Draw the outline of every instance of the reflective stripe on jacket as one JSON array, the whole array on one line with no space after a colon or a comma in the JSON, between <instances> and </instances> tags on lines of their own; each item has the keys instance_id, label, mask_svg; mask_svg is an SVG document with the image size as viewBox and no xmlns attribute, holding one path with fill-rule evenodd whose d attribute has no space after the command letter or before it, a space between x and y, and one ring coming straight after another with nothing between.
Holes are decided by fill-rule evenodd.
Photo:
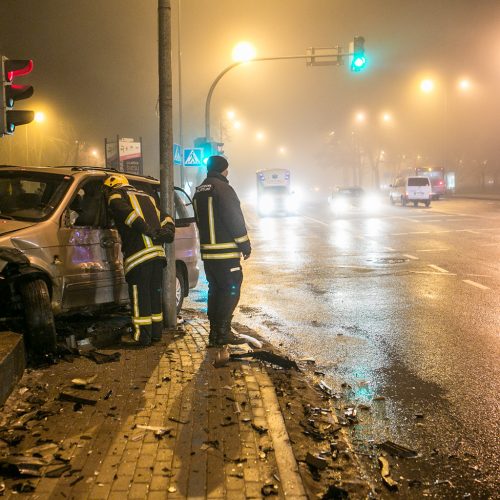
<instances>
[{"instance_id":1,"label":"reflective stripe on jacket","mask_svg":"<svg viewBox=\"0 0 500 500\"><path fill-rule=\"evenodd\" d=\"M121 238L122 242L122 251L124 259L124 270L125 274L138 265L149 260L158 258L165 260L165 251L162 245L155 244L151 236L158 228L170 225L172 231L176 231L173 219L168 215L162 220L154 198L148 194L131 186L122 186L111 191L107 198L109 208Z\"/></svg>"},{"instance_id":2,"label":"reflective stripe on jacket","mask_svg":"<svg viewBox=\"0 0 500 500\"><path fill-rule=\"evenodd\" d=\"M250 254L251 246L239 200L234 190L229 184L226 178L217 172L210 172L201 185L196 188L196 192L193 198L193 203L200 237L201 259L206 260L239 259L241 254Z\"/></svg>"}]
</instances>

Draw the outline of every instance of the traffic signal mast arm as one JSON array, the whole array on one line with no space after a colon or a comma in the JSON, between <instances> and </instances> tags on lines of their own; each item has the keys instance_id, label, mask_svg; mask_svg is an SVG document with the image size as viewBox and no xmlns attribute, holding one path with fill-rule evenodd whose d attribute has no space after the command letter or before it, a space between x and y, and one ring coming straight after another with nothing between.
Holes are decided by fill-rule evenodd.
<instances>
[{"instance_id":1,"label":"traffic signal mast arm","mask_svg":"<svg viewBox=\"0 0 500 500\"><path fill-rule=\"evenodd\" d=\"M224 70L219 73L211 85L206 99L205 110L205 138L206 142L210 142L211 138L210 133L210 107L212 95L216 86L223 76L232 69L245 63L262 61L283 60L306 59L309 65L339 65L344 56L353 57L353 61L351 64L351 71L359 71L363 69L366 62L364 55L364 38L357 36L351 44L354 50L347 52L342 52L341 47L319 49L325 52L319 53L315 53L316 49L309 49L310 54L302 55L286 56L270 57L254 58L248 61L239 61L227 66ZM355 50L358 50L358 56L362 50L363 63L360 65L356 64L353 68L356 53ZM316 62L317 58L322 61Z\"/></svg>"}]
</instances>

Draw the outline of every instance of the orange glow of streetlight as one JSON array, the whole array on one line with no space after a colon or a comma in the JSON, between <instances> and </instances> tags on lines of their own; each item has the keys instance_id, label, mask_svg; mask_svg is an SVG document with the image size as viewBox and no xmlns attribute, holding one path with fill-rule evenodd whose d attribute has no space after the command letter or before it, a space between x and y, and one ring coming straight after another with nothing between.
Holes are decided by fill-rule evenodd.
<instances>
[{"instance_id":1,"label":"orange glow of streetlight","mask_svg":"<svg viewBox=\"0 0 500 500\"><path fill-rule=\"evenodd\" d=\"M251 43L243 41L237 44L234 48L232 52L232 57L235 62L247 62L255 58L256 54L256 50Z\"/></svg>"},{"instance_id":2,"label":"orange glow of streetlight","mask_svg":"<svg viewBox=\"0 0 500 500\"><path fill-rule=\"evenodd\" d=\"M425 79L421 81L420 86L421 91L425 93L429 93L433 91L435 86L434 81L431 79Z\"/></svg>"},{"instance_id":3,"label":"orange glow of streetlight","mask_svg":"<svg viewBox=\"0 0 500 500\"><path fill-rule=\"evenodd\" d=\"M391 123L393 122L393 118L391 114L387 112L384 112L382 115L382 121L387 124Z\"/></svg>"},{"instance_id":4,"label":"orange glow of streetlight","mask_svg":"<svg viewBox=\"0 0 500 500\"><path fill-rule=\"evenodd\" d=\"M358 123L364 123L366 120L366 115L364 112L360 111L361 112L357 112L355 116L355 121Z\"/></svg>"},{"instance_id":5,"label":"orange glow of streetlight","mask_svg":"<svg viewBox=\"0 0 500 500\"><path fill-rule=\"evenodd\" d=\"M234 121L233 123L233 127L236 129L241 129L242 127L242 123L239 121Z\"/></svg>"},{"instance_id":6,"label":"orange glow of streetlight","mask_svg":"<svg viewBox=\"0 0 500 500\"><path fill-rule=\"evenodd\" d=\"M462 91L466 92L470 90L472 85L470 80L466 78L463 78L459 80L458 84L458 88L461 92Z\"/></svg>"},{"instance_id":7,"label":"orange glow of streetlight","mask_svg":"<svg viewBox=\"0 0 500 500\"><path fill-rule=\"evenodd\" d=\"M265 136L264 132L260 131L257 131L256 134L256 140L260 142L264 141L265 137Z\"/></svg>"},{"instance_id":8,"label":"orange glow of streetlight","mask_svg":"<svg viewBox=\"0 0 500 500\"><path fill-rule=\"evenodd\" d=\"M278 149L278 152L283 155L286 154L287 151L285 147L284 146L280 146Z\"/></svg>"},{"instance_id":9,"label":"orange glow of streetlight","mask_svg":"<svg viewBox=\"0 0 500 500\"><path fill-rule=\"evenodd\" d=\"M226 115L229 120L233 120L234 119L236 115L234 111L232 110L228 110L230 111L227 111Z\"/></svg>"},{"instance_id":10,"label":"orange glow of streetlight","mask_svg":"<svg viewBox=\"0 0 500 500\"><path fill-rule=\"evenodd\" d=\"M41 123L45 121L45 117L46 118L44 113L40 111L36 111L38 112L35 112L34 121L38 123Z\"/></svg>"}]
</instances>

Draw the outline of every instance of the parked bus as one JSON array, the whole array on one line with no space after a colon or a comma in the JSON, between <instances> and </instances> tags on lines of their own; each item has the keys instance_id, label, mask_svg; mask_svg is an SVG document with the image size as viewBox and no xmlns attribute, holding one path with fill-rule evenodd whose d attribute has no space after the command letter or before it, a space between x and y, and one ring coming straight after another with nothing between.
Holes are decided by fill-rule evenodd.
<instances>
[{"instance_id":1,"label":"parked bus","mask_svg":"<svg viewBox=\"0 0 500 500\"><path fill-rule=\"evenodd\" d=\"M438 199L446 193L446 183L445 172L444 168L440 167L417 167L415 170L415 174L418 176L425 176L429 178L431 184L432 192L432 199Z\"/></svg>"}]
</instances>

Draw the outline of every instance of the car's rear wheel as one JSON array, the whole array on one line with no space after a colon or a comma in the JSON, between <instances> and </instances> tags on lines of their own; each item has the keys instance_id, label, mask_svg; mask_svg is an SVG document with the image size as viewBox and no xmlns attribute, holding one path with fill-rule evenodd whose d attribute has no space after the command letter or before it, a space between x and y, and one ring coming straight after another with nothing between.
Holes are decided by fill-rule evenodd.
<instances>
[{"instance_id":1,"label":"car's rear wheel","mask_svg":"<svg viewBox=\"0 0 500 500\"><path fill-rule=\"evenodd\" d=\"M178 265L176 268L176 310L178 315L180 313L185 295L186 287L184 276L184 274Z\"/></svg>"},{"instance_id":2,"label":"car's rear wheel","mask_svg":"<svg viewBox=\"0 0 500 500\"><path fill-rule=\"evenodd\" d=\"M414 207L417 207L418 205L418 201L414 201L413 204Z\"/></svg>"},{"instance_id":3,"label":"car's rear wheel","mask_svg":"<svg viewBox=\"0 0 500 500\"><path fill-rule=\"evenodd\" d=\"M26 330L24 334L26 339L26 343L29 351L36 355L41 354L46 354L54 351L56 347L56 332L54 318L51 306L50 296L46 282L42 279L29 280L19 285L19 290L23 304Z\"/></svg>"},{"instance_id":4,"label":"car's rear wheel","mask_svg":"<svg viewBox=\"0 0 500 500\"><path fill-rule=\"evenodd\" d=\"M406 206L406 198L403 196L401 196L401 204L402 206Z\"/></svg>"},{"instance_id":5,"label":"car's rear wheel","mask_svg":"<svg viewBox=\"0 0 500 500\"><path fill-rule=\"evenodd\" d=\"M428 201L425 201L425 206L428 207L430 206L430 200L426 200Z\"/></svg>"}]
</instances>

